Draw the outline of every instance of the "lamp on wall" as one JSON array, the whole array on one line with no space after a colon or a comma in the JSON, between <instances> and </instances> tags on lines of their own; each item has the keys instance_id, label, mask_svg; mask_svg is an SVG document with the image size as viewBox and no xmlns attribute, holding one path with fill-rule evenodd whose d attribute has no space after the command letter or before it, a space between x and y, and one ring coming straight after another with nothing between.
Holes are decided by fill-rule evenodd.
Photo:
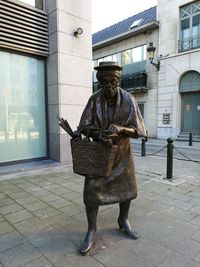
<instances>
[{"instance_id":1,"label":"lamp on wall","mask_svg":"<svg viewBox=\"0 0 200 267\"><path fill-rule=\"evenodd\" d=\"M80 28L76 28L78 29L74 31L74 36L77 37L77 36L82 34L83 33L83 29L79 27Z\"/></svg>"},{"instance_id":2,"label":"lamp on wall","mask_svg":"<svg viewBox=\"0 0 200 267\"><path fill-rule=\"evenodd\" d=\"M153 42L150 42L149 45L149 47L147 47L147 50L150 63L157 68L158 72L160 69L160 61L158 61L158 63L153 62L155 52L156 48L156 47L153 46Z\"/></svg>"}]
</instances>

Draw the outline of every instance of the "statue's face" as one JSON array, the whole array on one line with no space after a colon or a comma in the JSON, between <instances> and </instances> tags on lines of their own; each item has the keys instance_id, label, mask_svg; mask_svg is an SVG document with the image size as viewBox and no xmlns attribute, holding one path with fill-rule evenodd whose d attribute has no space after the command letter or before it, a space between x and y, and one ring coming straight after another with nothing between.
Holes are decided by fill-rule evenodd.
<instances>
[{"instance_id":1,"label":"statue's face","mask_svg":"<svg viewBox=\"0 0 200 267\"><path fill-rule=\"evenodd\" d=\"M117 89L119 85L119 79L116 77L108 74L108 75L102 77L100 81L101 87L103 89L105 97L107 98L111 98L115 96L117 92Z\"/></svg>"}]
</instances>

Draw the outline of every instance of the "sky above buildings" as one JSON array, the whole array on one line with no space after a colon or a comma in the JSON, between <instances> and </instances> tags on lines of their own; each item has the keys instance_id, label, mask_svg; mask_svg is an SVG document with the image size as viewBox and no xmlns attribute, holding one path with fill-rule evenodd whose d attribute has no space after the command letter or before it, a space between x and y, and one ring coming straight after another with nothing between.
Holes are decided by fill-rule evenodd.
<instances>
[{"instance_id":1,"label":"sky above buildings","mask_svg":"<svg viewBox=\"0 0 200 267\"><path fill-rule=\"evenodd\" d=\"M92 0L92 32L94 33L107 27L127 18L147 9L156 5L157 5L157 0Z\"/></svg>"}]
</instances>

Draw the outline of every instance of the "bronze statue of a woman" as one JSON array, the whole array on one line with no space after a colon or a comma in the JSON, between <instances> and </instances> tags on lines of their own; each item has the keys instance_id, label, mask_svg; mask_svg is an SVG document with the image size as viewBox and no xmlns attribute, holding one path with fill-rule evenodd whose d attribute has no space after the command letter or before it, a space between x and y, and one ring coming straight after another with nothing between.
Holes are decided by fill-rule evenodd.
<instances>
[{"instance_id":1,"label":"bronze statue of a woman","mask_svg":"<svg viewBox=\"0 0 200 267\"><path fill-rule=\"evenodd\" d=\"M134 97L129 93L119 87L120 78L122 67L115 62L101 62L98 67L94 67L97 72L97 78L102 88L91 96L83 112L78 129L83 135L91 128L106 130L112 134L118 135L114 142L118 147L118 151L115 157L111 173L108 177L85 176L84 193L84 203L86 208L86 212L88 224L88 230L82 245L80 249L81 255L87 255L91 249L93 244L97 227L96 223L99 205L106 205L115 203L119 203L119 215L118 220L119 228L123 230L130 238L135 239L139 237L138 233L131 228L128 217L131 200L137 198L137 190L134 163L132 157L130 143L130 138L137 138L145 134L144 122ZM100 131L91 131L90 136L96 141L101 140L100 135Z\"/></svg>"}]
</instances>

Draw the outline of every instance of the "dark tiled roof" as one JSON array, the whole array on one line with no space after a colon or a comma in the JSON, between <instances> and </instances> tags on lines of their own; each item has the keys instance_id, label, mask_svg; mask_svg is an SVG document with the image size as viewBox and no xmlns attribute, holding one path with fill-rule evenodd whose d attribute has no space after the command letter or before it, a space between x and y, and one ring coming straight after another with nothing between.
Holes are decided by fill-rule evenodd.
<instances>
[{"instance_id":1,"label":"dark tiled roof","mask_svg":"<svg viewBox=\"0 0 200 267\"><path fill-rule=\"evenodd\" d=\"M156 21L157 6L156 8L156 6L149 9L135 15L117 23L106 28L93 34L92 37L93 45L103 41L114 37L126 32L129 31L130 26L132 25L134 21L136 21L142 18L140 26L144 25L152 21Z\"/></svg>"}]
</instances>

